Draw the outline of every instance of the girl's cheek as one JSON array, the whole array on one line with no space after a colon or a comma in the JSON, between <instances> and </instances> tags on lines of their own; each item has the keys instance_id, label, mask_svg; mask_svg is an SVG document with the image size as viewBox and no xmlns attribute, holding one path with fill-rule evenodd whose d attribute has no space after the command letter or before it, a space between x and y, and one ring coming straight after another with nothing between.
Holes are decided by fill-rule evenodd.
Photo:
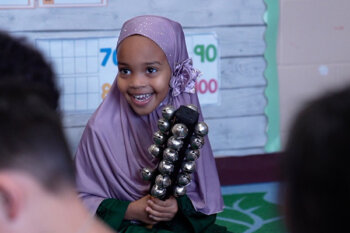
<instances>
[{"instance_id":1,"label":"girl's cheek","mask_svg":"<svg viewBox=\"0 0 350 233\"><path fill-rule=\"evenodd\" d=\"M123 90L125 86L124 81L122 78L118 77L117 78L117 86L120 91L122 91Z\"/></svg>"}]
</instances>

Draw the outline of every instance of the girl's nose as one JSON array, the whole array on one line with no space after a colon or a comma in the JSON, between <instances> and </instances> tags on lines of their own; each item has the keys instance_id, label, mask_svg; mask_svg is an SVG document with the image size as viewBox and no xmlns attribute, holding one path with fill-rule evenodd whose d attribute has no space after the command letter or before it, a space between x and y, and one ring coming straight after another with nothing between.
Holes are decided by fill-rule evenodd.
<instances>
[{"instance_id":1,"label":"girl's nose","mask_svg":"<svg viewBox=\"0 0 350 233\"><path fill-rule=\"evenodd\" d=\"M133 74L131 78L129 79L130 81L129 86L133 88L138 88L143 87L147 85L147 79L144 75L140 74Z\"/></svg>"}]
</instances>

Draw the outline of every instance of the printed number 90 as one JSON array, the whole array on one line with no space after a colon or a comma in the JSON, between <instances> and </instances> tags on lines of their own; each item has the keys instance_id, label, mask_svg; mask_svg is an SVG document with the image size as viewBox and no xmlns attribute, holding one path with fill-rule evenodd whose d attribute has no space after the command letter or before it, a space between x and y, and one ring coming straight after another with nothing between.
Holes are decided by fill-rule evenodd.
<instances>
[{"instance_id":1,"label":"printed number 90","mask_svg":"<svg viewBox=\"0 0 350 233\"><path fill-rule=\"evenodd\" d=\"M217 49L215 45L211 44L209 44L206 48L204 44L199 44L194 47L194 52L195 54L200 56L201 57L201 61L202 63L205 62L205 58L208 62L214 62L217 56Z\"/></svg>"}]
</instances>

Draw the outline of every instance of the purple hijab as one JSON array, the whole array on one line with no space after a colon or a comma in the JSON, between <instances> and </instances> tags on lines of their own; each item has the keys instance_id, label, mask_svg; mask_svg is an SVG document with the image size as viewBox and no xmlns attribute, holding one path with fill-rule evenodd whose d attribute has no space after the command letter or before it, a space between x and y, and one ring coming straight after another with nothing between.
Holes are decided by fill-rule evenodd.
<instances>
[{"instance_id":1,"label":"purple hijab","mask_svg":"<svg viewBox=\"0 0 350 233\"><path fill-rule=\"evenodd\" d=\"M170 90L167 96L157 108L152 113L142 116L136 114L128 104L123 96L119 91L115 80L109 93L103 102L91 117L82 136L75 158L77 173L77 188L80 196L91 211L95 212L102 201L107 198L115 198L121 200L134 201L148 194L150 183L142 179L140 171L143 167L156 168L158 160L152 158L147 149L152 143L152 135L157 129L157 122L161 115L161 109L166 105L170 104L177 108L181 105L194 104L200 107L197 95L194 88L195 82L200 72L192 67L192 61L188 57L183 30L180 24L163 17L153 16L139 16L125 22L121 30L117 46L127 37L136 34L142 35L154 41L165 53L172 72L172 77L170 83ZM214 159L208 137L205 137L206 143L202 149L200 158L196 161L197 169L192 175L192 182L187 188L187 194L196 210L206 214L213 214L222 211L223 205L220 186ZM202 114L199 121L203 121Z\"/></svg>"}]
</instances>

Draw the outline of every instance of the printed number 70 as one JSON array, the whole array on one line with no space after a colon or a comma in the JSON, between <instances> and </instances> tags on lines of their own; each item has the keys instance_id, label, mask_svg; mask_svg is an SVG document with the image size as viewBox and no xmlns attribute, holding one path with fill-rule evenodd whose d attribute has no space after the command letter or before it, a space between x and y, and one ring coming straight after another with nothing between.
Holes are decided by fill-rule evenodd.
<instances>
[{"instance_id":1,"label":"printed number 70","mask_svg":"<svg viewBox=\"0 0 350 233\"><path fill-rule=\"evenodd\" d=\"M101 64L102 66L106 66L107 63L109 59L112 52L112 49L110 48L101 48L100 51L101 53L105 53L105 55L103 59ZM115 65L119 64L117 63L116 50L113 51L113 57L112 55L114 65Z\"/></svg>"}]
</instances>

